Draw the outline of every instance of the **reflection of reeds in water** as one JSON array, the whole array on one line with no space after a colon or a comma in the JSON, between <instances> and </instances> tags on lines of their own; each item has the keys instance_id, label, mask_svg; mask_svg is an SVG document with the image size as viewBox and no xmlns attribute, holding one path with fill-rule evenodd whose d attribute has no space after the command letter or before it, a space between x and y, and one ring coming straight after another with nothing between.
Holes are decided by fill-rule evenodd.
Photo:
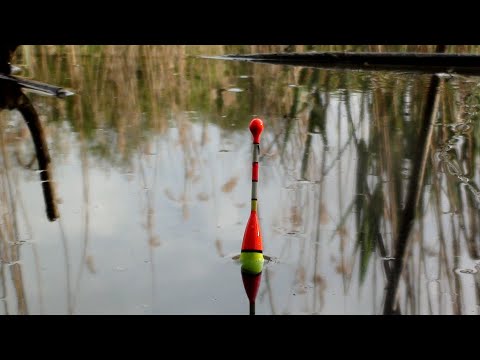
<instances>
[{"instance_id":1,"label":"reflection of reeds in water","mask_svg":"<svg viewBox=\"0 0 480 360\"><path fill-rule=\"evenodd\" d=\"M380 74L371 76L368 91L361 82L361 76L356 78L358 84L348 83L347 97L353 86L362 89L361 115L365 97L371 108L371 122L368 134L363 132L362 119L351 119L351 115L347 116L350 137L348 145L357 151L357 181L355 214L351 213L352 207L342 205L344 201L339 190L339 211L333 211L334 204L322 206L321 193L318 199L317 226L325 221L325 212L340 213L332 240L339 241L342 258L337 268L344 272L348 284L349 272L358 255L361 282L369 272L375 274L380 257L393 256L393 235L404 230L405 224L399 224L399 213L406 199L406 176L421 184L417 173L412 173L413 151L417 145L417 132L425 103L425 84L422 78L398 77ZM433 198L442 198L432 203L423 191L418 192L421 210L418 216L411 220L415 222L411 242L420 248L419 252L412 250L407 253L406 266L402 274L404 281L402 306L407 313L423 312L426 307L432 313L443 313L447 311L443 298L439 295L437 309L432 305L433 299L422 281L432 254L425 248L430 241L425 238L425 217L436 217L440 236L439 273L436 278L448 278L446 289L442 283L440 292L451 292L453 304L450 311L462 314L462 280L452 271L458 267L461 250L460 239L465 239L466 248L472 260L479 259L475 239L478 234L478 194L473 166L478 152L475 139L471 135L471 119L465 126L465 120L459 120L446 113L453 111L474 97L470 92L475 89L458 81L455 87L446 89L441 95L444 106L440 118L444 122L443 131L452 123L460 121L460 130L450 135L458 143L458 134L465 138L457 160L462 160L462 164L444 163L455 154L450 146L451 153L442 158L445 174L439 173L433 176L430 156L426 161L426 176ZM284 159L286 168L292 167L295 155L311 151L311 127L299 127L286 138L292 148L286 151ZM309 160L304 157L301 168L297 168L300 174L319 174L302 177L322 184L325 166L321 158ZM344 157L339 149L343 149L342 132L339 126L335 145L339 165ZM467 87L467 99L454 102L451 98L456 92L456 86ZM459 215L450 217L450 224L442 224L445 218L442 207L451 202L451 211ZM380 260L384 270L383 276L385 283L392 271L387 261ZM332 87L332 80L328 84L320 78L318 88ZM298 136L304 139L304 146L293 141L292 136ZM344 232L345 224L349 224L348 234L357 234L355 241ZM351 112L349 101L344 96L343 101L347 113ZM304 213L314 211L315 207L303 204ZM304 259L298 270L303 274L308 260ZM446 178L448 185L445 189L436 184ZM346 262L344 256L346 249L353 251ZM341 189L342 174L338 172L337 177ZM343 72L333 82L342 82ZM436 210L434 214L428 213L431 206ZM304 277L297 278L297 284L301 284ZM300 103L291 105L297 108L304 105ZM320 311L315 305L310 312ZM299 102L300 97L297 93L294 100ZM450 234L446 235L444 228L449 228ZM475 290L478 304L478 284ZM462 169L469 169L467 177ZM379 180L372 182L372 174ZM308 88L304 91L315 91L315 88ZM431 146L435 150L436 138ZM352 250L352 240L357 244ZM316 264L312 271L315 278ZM354 224L349 218L357 218ZM343 290L348 293L348 285ZM422 105L417 99L423 99ZM301 113L297 116L308 116Z\"/></svg>"},{"instance_id":2,"label":"reflection of reeds in water","mask_svg":"<svg viewBox=\"0 0 480 360\"><path fill-rule=\"evenodd\" d=\"M294 235L311 235L315 242L314 252L309 247L310 241L300 240L294 289L308 297L310 283L314 288L312 298L302 305L308 313L322 311L325 301L325 291L331 283L322 272L325 256L323 242L334 243L339 254L330 263L342 277L344 294L352 291L352 283L369 281L378 272L385 281L391 266L378 258L393 255L394 239L401 223L399 218L407 191L406 177L411 177L412 150L417 144L419 122L425 102L426 81L422 77L323 71L319 70L217 62L188 58L188 55L283 51L284 46L265 46L248 47L130 46L91 46L45 47L23 46L17 55L17 62L27 65L27 74L38 80L73 88L79 94L71 101L61 103L42 98L35 101L43 104L48 120L56 123L68 122L80 140L85 201L83 264L88 263L89 203L88 181L89 155L99 162L131 170L137 162L142 168L151 151L144 148L155 135L165 135L175 127L178 142L168 141L169 151L180 152L185 179L181 193L162 187L166 197L181 204L184 220L188 219L188 206L192 200L206 202L218 193L231 191L237 183L235 177L214 185L213 192L192 193L192 186L206 168L197 156L209 138L205 130L199 140L192 129L194 123L214 123L226 132L245 128L254 111L274 115L269 120L269 129L275 134L271 143L262 146L281 157L275 159L276 173L294 184L288 195L292 205L280 215L289 224L285 231ZM475 184L474 165L478 155L478 127L474 126L477 96L472 88L455 79L456 88L447 85L440 98L441 126L435 129L432 153L443 154L439 166L432 167L428 158L425 181L431 194L420 197L420 212L414 225L413 250L409 254L400 289L402 313L420 312L426 305L431 313L450 312L440 292L444 291L457 294L454 312L460 313L463 293L459 276L452 271L464 245L472 259L478 258L478 189ZM145 223L150 250L160 243L155 230L153 181L144 173L141 185L148 188L145 199ZM446 279L436 300L425 290L419 275L433 260L437 261L438 278ZM346 46L293 46L288 51L329 50L362 51L366 47ZM434 51L435 46L384 46L367 49L373 51ZM337 202L327 203L324 183L332 176L338 180ZM273 300L271 274L267 267L264 278L273 312L286 312ZM52 126L50 130L54 148L67 152L68 144L61 143L60 126ZM433 244L426 236L427 220L435 219L439 242ZM456 135L465 140L456 153L438 145L438 138L446 145ZM478 52L478 46L449 46L448 52ZM466 122L474 131L451 131L450 125ZM224 90L232 87L248 89L240 96ZM295 248L287 241L282 254L287 254ZM219 254L223 254L221 239L217 239L215 245ZM334 119L329 116L334 106L339 118ZM354 196L343 190L351 186L353 180ZM76 278L75 289L79 289L80 277ZM477 283L476 293L478 304L480 297ZM324 235L327 228L334 230ZM312 197L307 188L313 188ZM444 214L446 205L450 214Z\"/></svg>"},{"instance_id":3,"label":"reflection of reeds in water","mask_svg":"<svg viewBox=\"0 0 480 360\"><path fill-rule=\"evenodd\" d=\"M5 303L5 313L9 313L7 298L8 281L7 276L10 275L14 290L17 308L14 313L23 314L28 314L21 263L20 262L20 247L21 243L17 220L18 204L18 197L17 193L19 190L16 186L17 182L15 178L17 175L11 168L10 159L5 141L5 119L1 115L0 122L0 146L2 158L2 166L0 169L0 200L2 217L0 225L0 236L1 246L0 255L1 277L3 294L2 299Z\"/></svg>"},{"instance_id":4,"label":"reflection of reeds in water","mask_svg":"<svg viewBox=\"0 0 480 360\"><path fill-rule=\"evenodd\" d=\"M294 84L307 76L312 90L317 84L317 76L324 76L325 72L294 69L286 71L280 67L250 66L244 63L238 66L199 59L190 59L189 55L206 53L253 52L282 51L282 46L228 46L209 47L205 46L22 46L17 50L16 61L27 65L27 75L35 76L37 80L46 81L75 89L79 93L76 97L83 114L82 120L78 119L70 102L63 111L66 120L71 122L75 130L82 128L87 139L95 140L88 145L88 151L97 154L99 160L117 164L128 164L130 154L139 144L154 133L162 133L167 130L172 113L193 109L213 113L218 95L223 99L224 106L217 115L227 115L212 120L226 126L230 124L232 118L241 119L241 123L236 122L235 127L243 127L250 117L250 109L268 108L270 112L287 115L288 126L285 135L288 139L289 127L297 123L294 118L303 111L300 99L291 99L298 96L300 90L296 88L289 92L285 85ZM342 50L361 51L363 46L295 46L295 51L320 50ZM435 46L383 46L382 51L433 51ZM223 89L239 85L248 88L248 96L243 96L239 99L227 92L211 93L211 89ZM62 104L54 101L48 103L59 111ZM337 76L332 82L332 90L339 87ZM476 47L464 47L462 51L476 52ZM275 82L266 85L265 80L274 78ZM257 89L265 96L254 96ZM457 51L456 46L450 46L449 51ZM229 107L227 100L236 98ZM242 75L248 75L248 79L238 79Z\"/></svg>"}]
</instances>

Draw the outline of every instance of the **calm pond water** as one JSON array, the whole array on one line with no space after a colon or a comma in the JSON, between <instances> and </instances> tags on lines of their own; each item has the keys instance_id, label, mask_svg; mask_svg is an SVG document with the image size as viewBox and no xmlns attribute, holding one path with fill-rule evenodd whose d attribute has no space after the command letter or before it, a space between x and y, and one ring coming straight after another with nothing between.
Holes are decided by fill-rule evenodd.
<instances>
[{"instance_id":1,"label":"calm pond water","mask_svg":"<svg viewBox=\"0 0 480 360\"><path fill-rule=\"evenodd\" d=\"M62 99L26 92L42 120L50 153L59 219L48 221L32 136L18 110L0 112L0 212L0 314L249 314L249 303L242 280L240 265L231 258L238 255L250 210L252 138L247 126L253 117L262 117L265 127L260 147L259 213L265 254L273 258L264 266L256 302L256 314L381 314L395 310L403 314L477 314L480 310L480 170L480 78L449 75L436 77L426 74L333 70L203 59L194 56L279 50L275 47L193 46L20 46L13 62L22 69L22 76L75 90L75 95Z\"/></svg>"}]
</instances>

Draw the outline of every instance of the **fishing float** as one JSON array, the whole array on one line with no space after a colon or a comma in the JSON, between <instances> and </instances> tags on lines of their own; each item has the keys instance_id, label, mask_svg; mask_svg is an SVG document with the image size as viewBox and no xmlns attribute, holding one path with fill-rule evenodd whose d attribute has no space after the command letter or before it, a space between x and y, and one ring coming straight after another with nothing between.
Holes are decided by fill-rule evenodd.
<instances>
[{"instance_id":1,"label":"fishing float","mask_svg":"<svg viewBox=\"0 0 480 360\"><path fill-rule=\"evenodd\" d=\"M264 261L261 230L257 212L258 206L258 195L257 195L259 176L259 166L260 138L264 128L263 121L258 118L254 118L250 123L249 128L253 136L252 177L251 206L251 210L244 234L241 250L240 258L242 278L244 286L250 305L250 315L255 315L255 299L259 288Z\"/></svg>"}]
</instances>

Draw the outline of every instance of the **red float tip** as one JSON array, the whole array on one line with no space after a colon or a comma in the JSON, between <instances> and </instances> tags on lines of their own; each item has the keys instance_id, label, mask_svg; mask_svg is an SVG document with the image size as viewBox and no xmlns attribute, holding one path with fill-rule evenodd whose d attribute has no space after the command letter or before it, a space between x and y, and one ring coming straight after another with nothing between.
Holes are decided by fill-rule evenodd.
<instances>
[{"instance_id":1,"label":"red float tip","mask_svg":"<svg viewBox=\"0 0 480 360\"><path fill-rule=\"evenodd\" d=\"M264 128L263 121L259 118L254 118L250 123L249 128L253 136L253 142L259 145L260 141L261 134Z\"/></svg>"}]
</instances>

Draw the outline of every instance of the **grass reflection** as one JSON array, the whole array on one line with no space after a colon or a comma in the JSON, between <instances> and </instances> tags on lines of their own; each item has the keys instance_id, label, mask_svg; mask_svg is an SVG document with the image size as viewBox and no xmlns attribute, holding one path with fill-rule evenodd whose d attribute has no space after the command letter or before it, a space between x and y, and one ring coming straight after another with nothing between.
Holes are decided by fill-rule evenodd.
<instances>
[{"instance_id":1,"label":"grass reflection","mask_svg":"<svg viewBox=\"0 0 480 360\"><path fill-rule=\"evenodd\" d=\"M48 122L48 138L58 161L64 161L73 150L65 134L71 132L80 145L83 203L82 217L83 235L80 267L70 274L72 295L70 310L74 311L80 292L84 266L94 270L90 227L92 200L89 170L96 167L109 171L114 168L126 174L139 174L138 188L145 189L140 205L151 264L153 300L156 271L155 254L164 240L159 235L164 224L154 221L162 200L179 206L183 223L191 220L192 206L216 207L223 197L230 199L241 209L242 205L234 196L242 181L241 166L236 173L219 175L213 170L224 165L210 153L222 150L228 163L236 135L242 134L255 114L269 120L261 155L266 183L275 186L279 206L267 216L275 255L295 263L290 285L276 279L277 270L274 266L266 268L258 299L268 305L272 313L318 313L334 311L329 303L341 296L374 299L368 303L370 313L399 311L403 314L426 313L465 313L467 301L480 304L479 281L475 282L473 293L464 286L465 277L454 271L462 267L461 256L478 261L478 212L480 205L478 164L480 132L478 125L480 97L476 78L448 77L438 95L438 111L432 123L431 142L419 141L425 121L430 76L338 71L201 60L189 55L284 51L285 46L260 46L22 46L16 55L16 64L23 65L26 76L74 89L79 95L61 102L46 98L32 97ZM20 159L30 159L33 152L17 125L18 136L5 143L4 162L12 162L15 148ZM22 193L6 175L12 169L6 165L2 173L2 204L12 210ZM366 46L295 46L288 51L330 50L362 51ZM371 51L435 51L435 46L382 46L367 48ZM173 186L162 181L162 162L171 164L171 171L181 175ZM15 239L15 218L3 222L1 237ZM221 257L229 250L219 235L211 243ZM9 262L19 258L4 240L1 254ZM479 52L475 46L449 46L447 52ZM219 130L220 148L212 150L215 131ZM400 249L403 234L409 235L410 247ZM419 150L423 151L422 171L418 165ZM341 295L330 294L339 282ZM390 293L383 292L390 280ZM286 285L290 291L278 294ZM17 298L24 298L20 291L17 287ZM404 218L408 208L411 217Z\"/></svg>"}]
</instances>

